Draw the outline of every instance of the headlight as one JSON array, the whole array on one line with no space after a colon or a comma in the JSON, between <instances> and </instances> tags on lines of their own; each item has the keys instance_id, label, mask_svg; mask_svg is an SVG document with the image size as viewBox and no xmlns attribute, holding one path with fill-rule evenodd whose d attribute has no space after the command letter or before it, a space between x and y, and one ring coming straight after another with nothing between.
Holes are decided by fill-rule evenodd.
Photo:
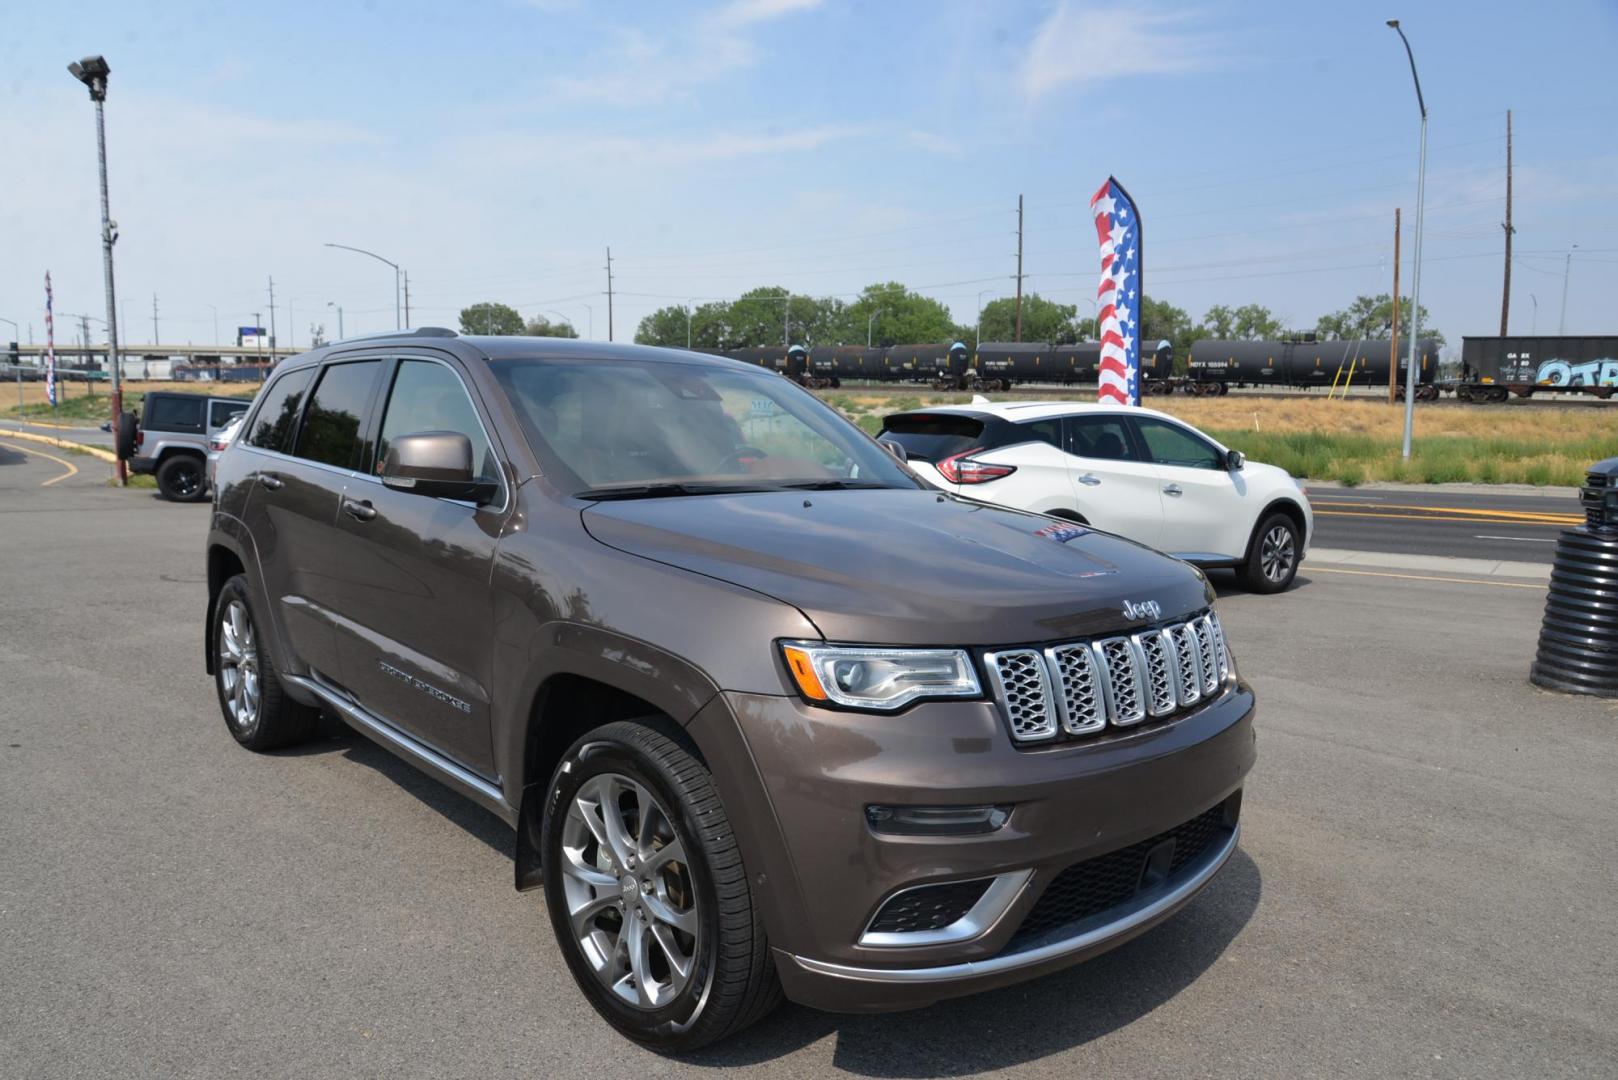
<instances>
[{"instance_id":1,"label":"headlight","mask_svg":"<svg viewBox=\"0 0 1618 1080\"><path fill-rule=\"evenodd\" d=\"M892 711L920 698L981 696L981 689L970 658L963 649L898 649L827 644L801 641L784 641L780 648L799 691L806 699L858 709Z\"/></svg>"}]
</instances>

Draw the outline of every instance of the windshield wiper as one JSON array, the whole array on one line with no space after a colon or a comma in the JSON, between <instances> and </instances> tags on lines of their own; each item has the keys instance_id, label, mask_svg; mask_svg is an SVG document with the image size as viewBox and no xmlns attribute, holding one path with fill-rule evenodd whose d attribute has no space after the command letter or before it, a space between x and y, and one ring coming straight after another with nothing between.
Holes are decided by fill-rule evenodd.
<instances>
[{"instance_id":1,"label":"windshield wiper","mask_svg":"<svg viewBox=\"0 0 1618 1080\"><path fill-rule=\"evenodd\" d=\"M863 490L892 488L891 484L875 481L855 481L836 479L827 479L796 482L789 482L778 485L781 489L822 491L829 490Z\"/></svg>"},{"instance_id":2,"label":"windshield wiper","mask_svg":"<svg viewBox=\"0 0 1618 1080\"><path fill-rule=\"evenodd\" d=\"M744 493L774 490L770 487L729 483L684 483L668 482L592 489L577 493L576 497L593 501L604 501L696 495Z\"/></svg>"}]
</instances>

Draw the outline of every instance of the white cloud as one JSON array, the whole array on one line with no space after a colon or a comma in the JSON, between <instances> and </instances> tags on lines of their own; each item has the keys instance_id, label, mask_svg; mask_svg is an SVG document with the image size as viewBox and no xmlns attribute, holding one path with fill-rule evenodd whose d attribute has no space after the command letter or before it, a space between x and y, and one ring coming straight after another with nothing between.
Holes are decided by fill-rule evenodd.
<instances>
[{"instance_id":1,"label":"white cloud","mask_svg":"<svg viewBox=\"0 0 1618 1080\"><path fill-rule=\"evenodd\" d=\"M771 20L784 16L814 9L820 6L822 0L733 0L710 16L710 22L716 26L738 27Z\"/></svg>"},{"instance_id":2,"label":"white cloud","mask_svg":"<svg viewBox=\"0 0 1618 1080\"><path fill-rule=\"evenodd\" d=\"M1037 31L1026 56L1021 83L1026 98L1037 98L1069 84L1097 83L1131 75L1183 73L1211 66L1215 59L1214 43L1210 35L1185 29L1182 16L1146 12L1130 7L1085 7L1063 1Z\"/></svg>"},{"instance_id":3,"label":"white cloud","mask_svg":"<svg viewBox=\"0 0 1618 1080\"><path fill-rule=\"evenodd\" d=\"M586 60L580 67L589 74L557 76L550 85L563 100L597 102L623 108L664 104L694 96L696 88L716 82L735 72L756 66L760 52L746 31L760 24L818 7L822 0L733 0L693 20L676 20L679 28L659 35L637 30L619 33L610 49Z\"/></svg>"}]
</instances>

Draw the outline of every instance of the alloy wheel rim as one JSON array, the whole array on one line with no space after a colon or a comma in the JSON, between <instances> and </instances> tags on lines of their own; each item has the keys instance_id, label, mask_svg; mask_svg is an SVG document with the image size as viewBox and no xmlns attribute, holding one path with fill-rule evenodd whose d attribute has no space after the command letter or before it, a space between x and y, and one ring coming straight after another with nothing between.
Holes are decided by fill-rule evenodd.
<instances>
[{"instance_id":1,"label":"alloy wheel rim","mask_svg":"<svg viewBox=\"0 0 1618 1080\"><path fill-rule=\"evenodd\" d=\"M232 599L226 606L220 618L218 655L222 701L231 724L239 731L248 732L256 725L260 702L260 685L255 638L252 622L244 604L239 600Z\"/></svg>"},{"instance_id":2,"label":"alloy wheel rim","mask_svg":"<svg viewBox=\"0 0 1618 1080\"><path fill-rule=\"evenodd\" d=\"M1290 530L1283 526L1278 525L1270 530L1264 538L1261 548L1261 568L1267 580L1274 582L1282 581L1292 566L1294 559L1294 542Z\"/></svg>"},{"instance_id":3,"label":"alloy wheel rim","mask_svg":"<svg viewBox=\"0 0 1618 1080\"><path fill-rule=\"evenodd\" d=\"M182 466L175 470L174 486L177 493L182 496L189 496L195 494L201 487L200 470L193 466Z\"/></svg>"},{"instance_id":4,"label":"alloy wheel rim","mask_svg":"<svg viewBox=\"0 0 1618 1080\"><path fill-rule=\"evenodd\" d=\"M644 1011L665 1007L688 986L695 972L700 933L700 916L692 872L668 812L644 785L622 774L608 773L588 778L572 799L563 828L560 869L569 923L576 943L597 978L622 1002Z\"/></svg>"}]
</instances>

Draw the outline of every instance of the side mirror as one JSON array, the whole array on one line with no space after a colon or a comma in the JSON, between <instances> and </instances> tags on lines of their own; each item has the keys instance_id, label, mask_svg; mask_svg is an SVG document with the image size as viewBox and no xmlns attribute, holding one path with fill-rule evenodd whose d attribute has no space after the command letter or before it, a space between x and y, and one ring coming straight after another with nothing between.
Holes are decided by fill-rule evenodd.
<instances>
[{"instance_id":1,"label":"side mirror","mask_svg":"<svg viewBox=\"0 0 1618 1080\"><path fill-rule=\"evenodd\" d=\"M886 439L878 439L879 444L895 458L902 463L908 461L908 453L903 445L894 440Z\"/></svg>"},{"instance_id":2,"label":"side mirror","mask_svg":"<svg viewBox=\"0 0 1618 1080\"><path fill-rule=\"evenodd\" d=\"M469 501L481 504L491 501L499 488L492 482L479 480L473 470L471 443L467 436L459 432L430 431L399 436L390 441L381 471L382 482L389 488L423 496Z\"/></svg>"},{"instance_id":3,"label":"side mirror","mask_svg":"<svg viewBox=\"0 0 1618 1080\"><path fill-rule=\"evenodd\" d=\"M1226 456L1226 465L1228 470L1233 471L1239 471L1243 468L1245 461L1245 457L1240 451L1234 450L1228 450Z\"/></svg>"}]
</instances>

